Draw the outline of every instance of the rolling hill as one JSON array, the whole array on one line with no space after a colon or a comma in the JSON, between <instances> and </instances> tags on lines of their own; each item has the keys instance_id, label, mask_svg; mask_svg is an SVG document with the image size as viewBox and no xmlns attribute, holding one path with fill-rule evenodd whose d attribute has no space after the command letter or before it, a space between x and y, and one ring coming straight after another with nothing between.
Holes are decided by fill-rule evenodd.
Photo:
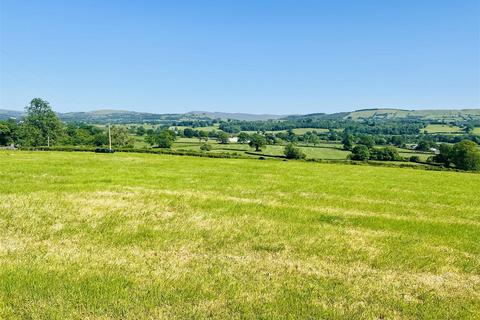
<instances>
[{"instance_id":1,"label":"rolling hill","mask_svg":"<svg viewBox=\"0 0 480 320\"><path fill-rule=\"evenodd\" d=\"M359 121L367 119L385 120L388 119L405 119L439 121L459 121L480 120L480 109L448 109L416 110L394 109L383 108L385 109L363 109L350 112L342 112L330 114L322 113L317 113L302 115L287 115L236 113L197 111L193 111L182 114L169 113L163 114L111 109L105 109L86 112L76 112L58 113L59 117L66 122L110 123L120 123L163 122L185 120L229 119L236 120L257 121L290 119L313 118L317 119L350 120ZM19 119L23 116L23 112L19 111L0 109L0 120L5 119L14 118Z\"/></svg>"}]
</instances>

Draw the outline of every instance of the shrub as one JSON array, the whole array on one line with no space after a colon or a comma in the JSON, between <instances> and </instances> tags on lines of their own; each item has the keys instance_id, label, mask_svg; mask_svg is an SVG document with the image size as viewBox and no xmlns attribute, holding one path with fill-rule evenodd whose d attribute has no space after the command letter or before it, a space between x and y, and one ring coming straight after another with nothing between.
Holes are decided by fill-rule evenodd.
<instances>
[{"instance_id":1,"label":"shrub","mask_svg":"<svg viewBox=\"0 0 480 320\"><path fill-rule=\"evenodd\" d=\"M396 148L394 147L388 146L390 147L380 148L372 148L370 151L370 155L371 153L370 159L374 160L389 161L395 161L402 160Z\"/></svg>"},{"instance_id":2,"label":"shrub","mask_svg":"<svg viewBox=\"0 0 480 320\"><path fill-rule=\"evenodd\" d=\"M365 145L358 145L354 147L352 151L352 155L349 157L353 160L367 161L370 157L370 152L369 148Z\"/></svg>"},{"instance_id":3,"label":"shrub","mask_svg":"<svg viewBox=\"0 0 480 320\"><path fill-rule=\"evenodd\" d=\"M285 146L285 148L284 153L287 159L304 159L306 156L300 149L296 147L291 143L290 143Z\"/></svg>"},{"instance_id":4,"label":"shrub","mask_svg":"<svg viewBox=\"0 0 480 320\"><path fill-rule=\"evenodd\" d=\"M200 150L204 151L208 151L212 150L212 146L209 144L205 143L200 146Z\"/></svg>"}]
</instances>

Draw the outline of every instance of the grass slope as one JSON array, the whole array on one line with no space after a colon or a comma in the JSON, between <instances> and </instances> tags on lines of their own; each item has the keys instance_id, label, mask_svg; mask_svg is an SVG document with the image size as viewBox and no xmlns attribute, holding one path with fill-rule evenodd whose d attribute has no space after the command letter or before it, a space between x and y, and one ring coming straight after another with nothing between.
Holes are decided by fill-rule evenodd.
<instances>
[{"instance_id":1,"label":"grass slope","mask_svg":"<svg viewBox=\"0 0 480 320\"><path fill-rule=\"evenodd\" d=\"M112 154L37 152L0 152L0 318L10 319L203 318L432 318L479 318L480 312L480 175L463 173L296 162L220 159L132 154Z\"/></svg>"}]
</instances>

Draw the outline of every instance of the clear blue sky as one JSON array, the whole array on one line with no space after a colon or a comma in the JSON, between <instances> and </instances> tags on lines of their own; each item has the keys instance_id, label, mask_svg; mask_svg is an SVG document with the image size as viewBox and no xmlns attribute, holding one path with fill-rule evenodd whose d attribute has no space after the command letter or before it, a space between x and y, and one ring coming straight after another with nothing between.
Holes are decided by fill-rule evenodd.
<instances>
[{"instance_id":1,"label":"clear blue sky","mask_svg":"<svg viewBox=\"0 0 480 320\"><path fill-rule=\"evenodd\" d=\"M436 108L479 108L480 83L479 0L363 0L313 1L293 0L181 1L139 1L105 0L97 1L1 0L1 62L0 109L22 109L32 97L46 98L57 111L82 111L103 108L114 108L164 113L197 110L282 114L343 111L369 107Z\"/></svg>"}]
</instances>

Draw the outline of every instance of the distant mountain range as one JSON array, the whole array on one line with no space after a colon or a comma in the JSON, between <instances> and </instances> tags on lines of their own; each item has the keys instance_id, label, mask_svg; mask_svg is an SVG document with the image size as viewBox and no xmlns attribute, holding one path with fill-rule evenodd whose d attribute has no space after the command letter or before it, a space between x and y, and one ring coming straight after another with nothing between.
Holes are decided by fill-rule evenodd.
<instances>
[{"instance_id":1,"label":"distant mountain range","mask_svg":"<svg viewBox=\"0 0 480 320\"><path fill-rule=\"evenodd\" d=\"M192 115L198 117L203 117L215 119L232 119L239 120L256 121L261 120L280 119L285 117L285 115L263 114L236 113L215 112L197 111L192 111L185 114L187 116Z\"/></svg>"},{"instance_id":2,"label":"distant mountain range","mask_svg":"<svg viewBox=\"0 0 480 320\"><path fill-rule=\"evenodd\" d=\"M392 109L388 108L378 108L374 109L362 109L351 112L344 112L329 114L319 113L313 114L288 116L285 118L310 118L333 119L356 120L375 119L379 120L384 119L406 119L429 120L443 120L447 121L466 120L480 120L480 109L442 109L420 110Z\"/></svg>"},{"instance_id":3,"label":"distant mountain range","mask_svg":"<svg viewBox=\"0 0 480 320\"><path fill-rule=\"evenodd\" d=\"M225 119L254 121L267 120L292 119L302 118L359 120L366 119L414 119L456 121L457 120L480 120L480 109L454 109L444 110L440 109L426 110L382 109L363 109L350 112L343 112L330 114L320 113L301 115L247 114L249 113L231 113L199 111L193 111L182 114L161 114L119 110L110 110L106 109L87 112L79 112L57 113L62 121L69 122L106 123L125 123L162 122L186 120ZM11 118L22 119L23 112L11 110L4 110L0 109L0 119L7 119Z\"/></svg>"},{"instance_id":4,"label":"distant mountain range","mask_svg":"<svg viewBox=\"0 0 480 320\"><path fill-rule=\"evenodd\" d=\"M104 109L87 112L77 112L57 113L60 119L67 122L109 123L129 123L154 122L188 120L217 119L250 120L248 121L279 119L285 117L284 115L260 114L233 113L198 111L193 111L182 114L161 114L111 109ZM0 119L14 118L19 119L23 117L23 112L10 110L4 110L0 109Z\"/></svg>"}]
</instances>

